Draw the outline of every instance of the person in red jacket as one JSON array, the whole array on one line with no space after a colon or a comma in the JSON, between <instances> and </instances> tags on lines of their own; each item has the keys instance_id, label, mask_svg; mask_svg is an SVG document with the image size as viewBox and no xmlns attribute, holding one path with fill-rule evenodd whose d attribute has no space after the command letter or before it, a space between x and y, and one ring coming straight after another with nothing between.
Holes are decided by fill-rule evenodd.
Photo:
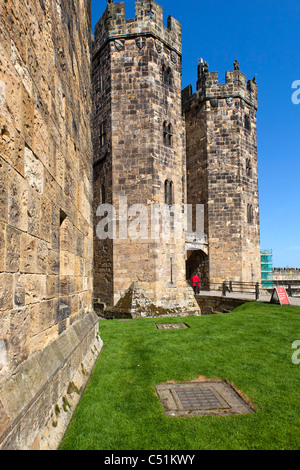
<instances>
[{"instance_id":1,"label":"person in red jacket","mask_svg":"<svg viewBox=\"0 0 300 470\"><path fill-rule=\"evenodd\" d=\"M195 294L199 294L200 292L200 279L197 273L192 277L192 283L194 291Z\"/></svg>"}]
</instances>

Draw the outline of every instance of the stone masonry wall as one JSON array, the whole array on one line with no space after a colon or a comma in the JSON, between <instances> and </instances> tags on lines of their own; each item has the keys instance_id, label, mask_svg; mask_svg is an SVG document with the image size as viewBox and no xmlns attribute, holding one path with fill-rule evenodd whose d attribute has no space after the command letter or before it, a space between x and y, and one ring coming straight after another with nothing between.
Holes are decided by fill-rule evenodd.
<instances>
[{"instance_id":1,"label":"stone masonry wall","mask_svg":"<svg viewBox=\"0 0 300 470\"><path fill-rule=\"evenodd\" d=\"M128 209L134 204L141 204L146 210L147 227L145 235L137 240L130 232L121 237L117 225L117 237L111 245L112 255L111 262L113 277L112 304L116 304L134 282L138 282L156 305L167 307L179 307L198 310L198 306L190 298L185 279L185 244L183 227L177 233L178 239L166 241L151 238L151 207L155 204L165 204L165 181L172 182L173 202L181 207L185 201L185 176L184 131L181 110L181 25L170 16L167 28L163 24L163 12L161 7L154 2L135 1L135 19L126 20L124 3L110 4L96 26L93 56L94 69L93 75L96 86L101 72L98 66L101 60L105 65L104 76L111 74L111 80L106 82L104 96L97 96L94 120L94 140L95 158L105 158L100 164L102 168L96 171L112 188L111 200L119 216L119 197L127 198ZM100 125L105 119L107 123L108 141L102 152L98 150ZM171 130L171 143L164 142L164 122ZM95 252L104 251L104 243L95 238ZM131 222L140 214L128 214L129 231ZM109 94L110 106L106 103ZM95 291L101 290L95 284ZM104 297L106 292L98 292Z\"/></svg>"},{"instance_id":2,"label":"stone masonry wall","mask_svg":"<svg viewBox=\"0 0 300 470\"><path fill-rule=\"evenodd\" d=\"M203 65L199 64L199 75L196 94L192 95L190 87L183 92L187 137L188 197L205 206L205 230L208 236L209 243L208 266L210 283L220 283L225 280L248 282L260 282L260 252L257 153L256 126L257 96L257 85L252 81L246 82L246 77L238 70L227 72L225 84L219 84L217 73L204 72ZM249 221L249 210L251 214Z\"/></svg>"},{"instance_id":3,"label":"stone masonry wall","mask_svg":"<svg viewBox=\"0 0 300 470\"><path fill-rule=\"evenodd\" d=\"M91 13L89 0L77 2L52 0L10 0L1 2L0 9L0 447L13 448L48 447L42 439L43 431L53 412L89 351L96 341L97 319L92 311L92 261L93 245L92 208L92 146L90 126L91 92L90 77ZM52 364L42 352L69 337L75 327L80 324L76 341L74 336L73 352L74 356L67 375L59 374L69 362L67 350L57 346L60 353ZM35 416L39 417L38 427L29 427ZM95 356L88 362L91 369ZM55 433L55 426L49 428Z\"/></svg>"},{"instance_id":4,"label":"stone masonry wall","mask_svg":"<svg viewBox=\"0 0 300 470\"><path fill-rule=\"evenodd\" d=\"M103 47L103 49L93 58L92 73L93 106L92 119L92 130L94 169L93 176L93 185L94 203L93 207L95 225L99 219L97 215L97 210L100 204L112 204L112 138L111 115L111 57L109 43ZM113 297L113 261L112 240L106 239L101 242L97 236L96 230L94 230L94 297L99 298L107 304L111 304Z\"/></svg>"}]
</instances>

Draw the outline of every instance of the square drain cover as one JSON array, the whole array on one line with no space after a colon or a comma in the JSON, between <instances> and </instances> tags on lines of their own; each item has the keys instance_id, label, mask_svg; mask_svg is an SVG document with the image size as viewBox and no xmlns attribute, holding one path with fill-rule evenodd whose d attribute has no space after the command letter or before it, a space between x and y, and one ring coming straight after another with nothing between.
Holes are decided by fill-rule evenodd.
<instances>
[{"instance_id":1,"label":"square drain cover","mask_svg":"<svg viewBox=\"0 0 300 470\"><path fill-rule=\"evenodd\" d=\"M230 385L225 382L204 382L198 383L171 384L161 384L156 386L157 392L164 410L168 416L192 416L211 415L220 416L236 414L245 414L254 412L251 407Z\"/></svg>"},{"instance_id":2,"label":"square drain cover","mask_svg":"<svg viewBox=\"0 0 300 470\"><path fill-rule=\"evenodd\" d=\"M189 327L185 324L181 323L176 323L174 324L158 324L156 325L158 329L185 329Z\"/></svg>"}]
</instances>

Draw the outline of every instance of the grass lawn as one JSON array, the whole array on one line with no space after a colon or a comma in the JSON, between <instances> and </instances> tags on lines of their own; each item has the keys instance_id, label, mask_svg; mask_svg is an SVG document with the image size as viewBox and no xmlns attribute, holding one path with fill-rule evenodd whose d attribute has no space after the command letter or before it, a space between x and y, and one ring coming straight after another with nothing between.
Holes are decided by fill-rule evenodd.
<instances>
[{"instance_id":1,"label":"grass lawn","mask_svg":"<svg viewBox=\"0 0 300 470\"><path fill-rule=\"evenodd\" d=\"M257 302L243 305L231 313L199 317L144 319L125 321L112 320L100 322L100 334L105 343L91 378L60 446L61 450L158 450L289 449L300 450L300 366L293 363L293 342L300 339L300 307L282 306ZM166 417L155 391L155 385L169 381L184 382L196 379L200 375L210 378L218 378L234 384L256 407L255 414L218 417L210 416L187 418ZM160 330L156 328L156 323L185 323L191 328L180 330Z\"/></svg>"}]
</instances>

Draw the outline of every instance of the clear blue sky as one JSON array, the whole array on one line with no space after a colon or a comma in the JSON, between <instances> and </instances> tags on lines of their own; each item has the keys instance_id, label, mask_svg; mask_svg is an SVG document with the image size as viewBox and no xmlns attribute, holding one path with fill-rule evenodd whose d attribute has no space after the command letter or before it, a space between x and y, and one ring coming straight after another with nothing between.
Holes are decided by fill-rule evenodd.
<instances>
[{"instance_id":1,"label":"clear blue sky","mask_svg":"<svg viewBox=\"0 0 300 470\"><path fill-rule=\"evenodd\" d=\"M258 150L261 240L261 249L273 249L274 266L300 267L300 104L296 105L292 103L292 83L296 80L300 80L300 4L299 0L226 0L214 0L210 1L192 0L185 2L178 0L157 0L164 10L165 24L169 14L181 22L183 29L183 88L191 83L195 91L198 59L202 57L208 62L210 71L218 71L220 80L225 78L225 70L233 70L233 62L237 57L242 72L250 79L257 73L259 107L258 116ZM93 29L106 7L106 0L92 0L92 19ZM126 18L134 18L134 0L125 0Z\"/></svg>"}]
</instances>

